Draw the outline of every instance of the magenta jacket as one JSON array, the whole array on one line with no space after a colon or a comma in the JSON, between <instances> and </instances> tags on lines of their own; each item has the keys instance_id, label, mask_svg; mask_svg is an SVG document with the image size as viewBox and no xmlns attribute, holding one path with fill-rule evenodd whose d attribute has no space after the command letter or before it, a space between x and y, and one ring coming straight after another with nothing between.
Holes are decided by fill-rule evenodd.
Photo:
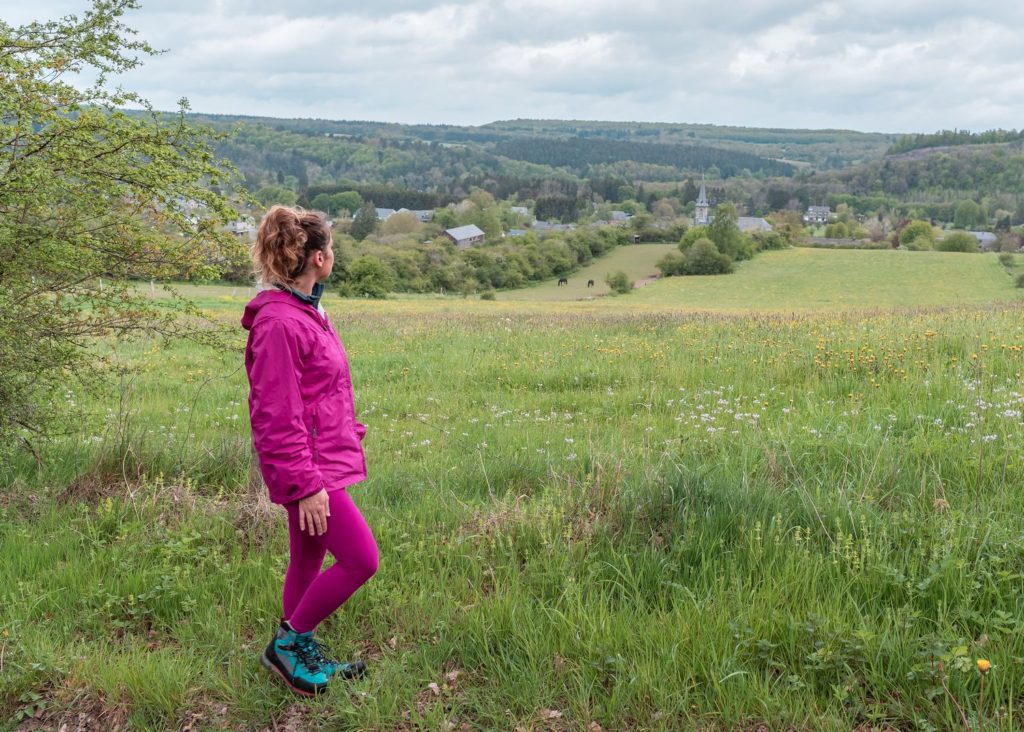
<instances>
[{"instance_id":1,"label":"magenta jacket","mask_svg":"<svg viewBox=\"0 0 1024 732\"><path fill-rule=\"evenodd\" d=\"M286 291L270 290L260 292L246 307L241 323L249 333L244 359L250 386L249 405L253 442L271 501L284 505L324 489L336 490L366 479L366 465L361 443L367 429L356 420L349 366L344 348L326 316Z\"/></svg>"}]
</instances>

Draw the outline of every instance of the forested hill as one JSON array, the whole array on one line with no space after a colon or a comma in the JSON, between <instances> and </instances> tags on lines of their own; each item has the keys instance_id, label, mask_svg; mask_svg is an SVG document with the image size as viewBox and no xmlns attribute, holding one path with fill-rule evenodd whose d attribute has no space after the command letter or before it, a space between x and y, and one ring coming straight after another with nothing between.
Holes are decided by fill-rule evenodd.
<instances>
[{"instance_id":1,"label":"forested hill","mask_svg":"<svg viewBox=\"0 0 1024 732\"><path fill-rule=\"evenodd\" d=\"M498 199L582 201L598 195L605 201L639 200L649 205L651 195L677 195L682 205L693 201L702 170L707 173L712 198L742 202L748 212L761 213L788 206L848 202L860 213L908 208L946 221L948 210L967 198L983 202L991 209L1024 214L1024 141L981 143L994 135L1000 139L1020 135L1012 131L974 135L960 132L905 136L897 147L897 137L836 130L784 130L672 124L533 120L514 120L473 127L304 119L284 119L192 114L189 119L230 133L218 145L218 153L231 160L244 176L244 185L262 201L309 200L317 194L356 191L379 206L429 208L465 198L473 188L483 188ZM819 164L791 166L802 158ZM886 157L887 148L909 150Z\"/></svg>"},{"instance_id":2,"label":"forested hill","mask_svg":"<svg viewBox=\"0 0 1024 732\"><path fill-rule=\"evenodd\" d=\"M922 134L904 135L887 150L887 155L896 155L926 149L972 145L984 145L1014 142L1024 140L1024 130L991 130L979 133L973 133L967 130L955 130L944 130L930 134Z\"/></svg>"},{"instance_id":3,"label":"forested hill","mask_svg":"<svg viewBox=\"0 0 1024 732\"><path fill-rule=\"evenodd\" d=\"M683 171L716 167L720 176L726 178L740 174L744 169L755 174L782 176L790 175L795 171L792 165L746 153L703 146L675 144L655 144L594 138L588 139L524 138L502 140L494 145L493 152L503 157L568 169L580 175L588 175L595 166L608 165L630 161L637 163L661 166Z\"/></svg>"},{"instance_id":4,"label":"forested hill","mask_svg":"<svg viewBox=\"0 0 1024 732\"><path fill-rule=\"evenodd\" d=\"M502 136L601 139L667 144L700 144L772 158L807 163L819 169L844 167L851 164L880 158L899 136L880 133L866 133L848 130L763 128L683 123L618 122L569 120L518 119L490 123L477 128L488 133Z\"/></svg>"},{"instance_id":5,"label":"forested hill","mask_svg":"<svg viewBox=\"0 0 1024 732\"><path fill-rule=\"evenodd\" d=\"M680 144L702 146L747 153L761 157L805 163L820 169L845 167L851 164L880 158L897 139L895 135L839 130L813 130L743 127L704 124L521 119L494 122L479 126L404 124L364 121L311 119L287 119L230 115L190 115L195 119L223 127L235 124L256 125L298 134L338 137L367 137L446 144L485 144L520 138L598 139L659 144Z\"/></svg>"},{"instance_id":6,"label":"forested hill","mask_svg":"<svg viewBox=\"0 0 1024 732\"><path fill-rule=\"evenodd\" d=\"M254 191L269 187L284 187L299 195L313 187L355 183L391 186L458 198L474 187L485 187L498 197L517 196L523 199L547 195L577 195L584 180L615 180L614 190L639 181L677 183L706 171L713 180L725 180L740 175L761 178L794 175L794 165L740 150L709 145L693 139L688 144L594 138L525 137L520 132L446 126L408 125L304 119L282 119L203 115L190 115L193 121L207 124L228 134L217 145L217 153L229 159L244 176L245 186Z\"/></svg>"}]
</instances>

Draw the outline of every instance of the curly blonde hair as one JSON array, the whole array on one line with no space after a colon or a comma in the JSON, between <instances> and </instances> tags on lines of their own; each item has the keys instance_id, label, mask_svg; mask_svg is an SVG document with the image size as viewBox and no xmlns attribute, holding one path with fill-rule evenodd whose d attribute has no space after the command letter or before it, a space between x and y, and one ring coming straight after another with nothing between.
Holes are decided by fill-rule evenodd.
<instances>
[{"instance_id":1,"label":"curly blonde hair","mask_svg":"<svg viewBox=\"0 0 1024 732\"><path fill-rule=\"evenodd\" d=\"M260 223L255 240L251 248L251 256L257 282L291 286L304 270L309 256L312 252L325 250L330 244L331 234L324 217L320 214L302 209L276 205L268 210Z\"/></svg>"}]
</instances>

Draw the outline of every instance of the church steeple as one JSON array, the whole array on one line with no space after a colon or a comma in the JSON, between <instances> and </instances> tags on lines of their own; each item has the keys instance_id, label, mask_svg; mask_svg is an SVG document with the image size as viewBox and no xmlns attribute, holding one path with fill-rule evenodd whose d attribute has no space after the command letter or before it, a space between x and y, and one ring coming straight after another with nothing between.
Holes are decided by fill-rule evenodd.
<instances>
[{"instance_id":1,"label":"church steeple","mask_svg":"<svg viewBox=\"0 0 1024 732\"><path fill-rule=\"evenodd\" d=\"M710 221L709 216L709 205L706 193L705 181L703 171L698 197L696 201L694 223L698 226L704 226L708 225Z\"/></svg>"}]
</instances>

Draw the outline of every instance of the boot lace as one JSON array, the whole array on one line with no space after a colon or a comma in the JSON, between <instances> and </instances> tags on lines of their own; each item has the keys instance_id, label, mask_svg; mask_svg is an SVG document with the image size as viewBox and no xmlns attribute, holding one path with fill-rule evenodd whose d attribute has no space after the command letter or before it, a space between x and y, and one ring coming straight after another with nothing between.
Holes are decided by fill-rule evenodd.
<instances>
[{"instance_id":1,"label":"boot lace","mask_svg":"<svg viewBox=\"0 0 1024 732\"><path fill-rule=\"evenodd\" d=\"M309 641L311 648L311 652L319 665L323 670L328 670L332 667L342 667L341 662L335 659L333 650L325 643L310 637Z\"/></svg>"},{"instance_id":2,"label":"boot lace","mask_svg":"<svg viewBox=\"0 0 1024 732\"><path fill-rule=\"evenodd\" d=\"M295 642L288 646L283 646L282 649L294 651L298 660L308 669L314 673L323 669L321 663L327 660L318 649L318 643L309 636L300 636L296 638Z\"/></svg>"}]
</instances>

